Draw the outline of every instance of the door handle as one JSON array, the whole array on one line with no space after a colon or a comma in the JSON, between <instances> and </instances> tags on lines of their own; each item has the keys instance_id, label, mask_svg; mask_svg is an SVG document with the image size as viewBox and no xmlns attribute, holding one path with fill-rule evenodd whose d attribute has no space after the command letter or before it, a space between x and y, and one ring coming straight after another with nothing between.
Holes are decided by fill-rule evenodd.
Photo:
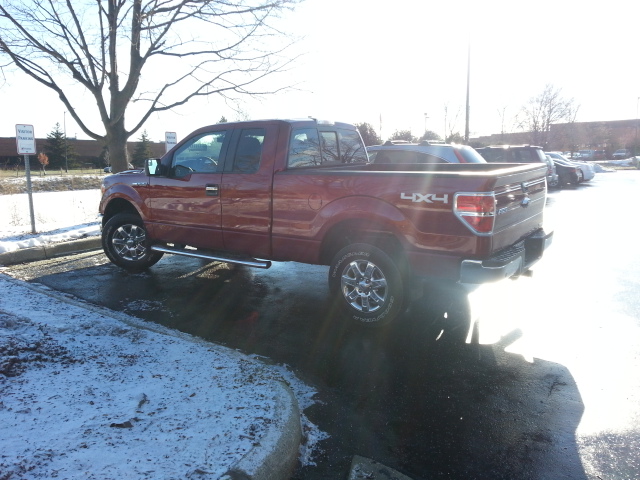
<instances>
[{"instance_id":1,"label":"door handle","mask_svg":"<svg viewBox=\"0 0 640 480\"><path fill-rule=\"evenodd\" d=\"M208 184L205 186L206 196L219 196L219 185L217 184Z\"/></svg>"}]
</instances>

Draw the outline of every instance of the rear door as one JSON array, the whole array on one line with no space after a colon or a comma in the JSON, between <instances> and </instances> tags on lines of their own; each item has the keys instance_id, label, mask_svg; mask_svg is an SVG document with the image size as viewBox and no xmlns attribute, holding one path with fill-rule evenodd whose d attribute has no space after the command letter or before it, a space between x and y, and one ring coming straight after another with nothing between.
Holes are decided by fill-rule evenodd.
<instances>
[{"instance_id":1,"label":"rear door","mask_svg":"<svg viewBox=\"0 0 640 480\"><path fill-rule=\"evenodd\" d=\"M222 179L220 194L222 216L221 221L225 250L240 253L248 253L257 257L269 257L271 252L272 200L273 162L276 153L279 126L275 124L262 124L254 126L248 125L235 131L232 137Z\"/></svg>"}]
</instances>

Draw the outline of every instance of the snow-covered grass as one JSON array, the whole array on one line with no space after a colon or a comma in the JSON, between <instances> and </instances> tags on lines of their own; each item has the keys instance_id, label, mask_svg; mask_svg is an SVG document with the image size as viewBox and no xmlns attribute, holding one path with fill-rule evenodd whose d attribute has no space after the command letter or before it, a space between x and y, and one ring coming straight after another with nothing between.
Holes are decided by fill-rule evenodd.
<instances>
[{"instance_id":1,"label":"snow-covered grass","mask_svg":"<svg viewBox=\"0 0 640 480\"><path fill-rule=\"evenodd\" d=\"M100 199L100 189L87 190L48 192L38 192L32 194L34 216L36 233L32 233L28 194L0 195L0 253L80 238L99 235L100 231L98 212L98 206Z\"/></svg>"}]
</instances>

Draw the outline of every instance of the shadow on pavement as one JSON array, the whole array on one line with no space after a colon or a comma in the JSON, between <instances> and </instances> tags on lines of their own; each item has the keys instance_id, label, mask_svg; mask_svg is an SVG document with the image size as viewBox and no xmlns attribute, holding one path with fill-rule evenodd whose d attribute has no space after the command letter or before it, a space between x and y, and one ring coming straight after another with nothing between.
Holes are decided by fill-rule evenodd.
<instances>
[{"instance_id":1,"label":"shadow on pavement","mask_svg":"<svg viewBox=\"0 0 640 480\"><path fill-rule=\"evenodd\" d=\"M411 306L400 322L385 330L350 328L335 321L328 299L325 268L298 264L277 264L265 271L173 257L156 264L149 272L131 275L111 265L71 265L66 271L48 272L32 279L92 302L121 311L291 366L301 378L317 388L319 402L305 411L308 418L331 436L322 445L315 465L298 468L295 479L346 478L353 454L374 459L415 479L586 479L577 448L575 433L585 407L570 372L562 365L538 359L530 362L504 349L521 334L517 329L505 333L497 344L479 345L466 294L454 286L432 288Z\"/></svg>"}]
</instances>

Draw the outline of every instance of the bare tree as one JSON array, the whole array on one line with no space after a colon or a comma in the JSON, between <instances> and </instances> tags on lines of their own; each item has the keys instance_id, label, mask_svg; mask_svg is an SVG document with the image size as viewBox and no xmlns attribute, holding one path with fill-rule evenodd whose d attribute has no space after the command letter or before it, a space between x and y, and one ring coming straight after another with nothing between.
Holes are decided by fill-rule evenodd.
<instances>
[{"instance_id":1,"label":"bare tree","mask_svg":"<svg viewBox=\"0 0 640 480\"><path fill-rule=\"evenodd\" d=\"M293 43L280 41L286 36L272 24L283 10L291 9L301 0L96 0L81 2L50 0L4 0L0 5L0 57L6 56L12 65L55 92L84 133L107 145L114 173L126 169L128 164L127 139L142 127L151 114L176 108L195 98L217 95L232 103L242 96L258 96L282 90L287 87L267 88L263 81L274 74L284 72L293 60L284 56L284 50ZM97 114L80 118L78 103L83 101L77 90L78 85L93 97ZM125 126L125 116L133 104L136 116L130 129ZM98 117L104 130L95 128ZM154 73L141 74L155 68Z\"/></svg>"},{"instance_id":2,"label":"bare tree","mask_svg":"<svg viewBox=\"0 0 640 480\"><path fill-rule=\"evenodd\" d=\"M561 98L561 89L555 87L547 83L542 93L537 96L530 99L527 105L523 107L518 118L518 123L521 129L531 133L531 142L537 145L545 146L549 141L548 136L551 124L563 121L568 121L574 118L577 109L574 105L574 100Z\"/></svg>"},{"instance_id":3,"label":"bare tree","mask_svg":"<svg viewBox=\"0 0 640 480\"><path fill-rule=\"evenodd\" d=\"M451 141L448 139L454 139L459 140L460 136L458 132L455 131L459 117L462 109L458 107L452 122L449 116L449 107L448 103L444 105L445 127L445 136L444 138L446 142Z\"/></svg>"}]
</instances>

